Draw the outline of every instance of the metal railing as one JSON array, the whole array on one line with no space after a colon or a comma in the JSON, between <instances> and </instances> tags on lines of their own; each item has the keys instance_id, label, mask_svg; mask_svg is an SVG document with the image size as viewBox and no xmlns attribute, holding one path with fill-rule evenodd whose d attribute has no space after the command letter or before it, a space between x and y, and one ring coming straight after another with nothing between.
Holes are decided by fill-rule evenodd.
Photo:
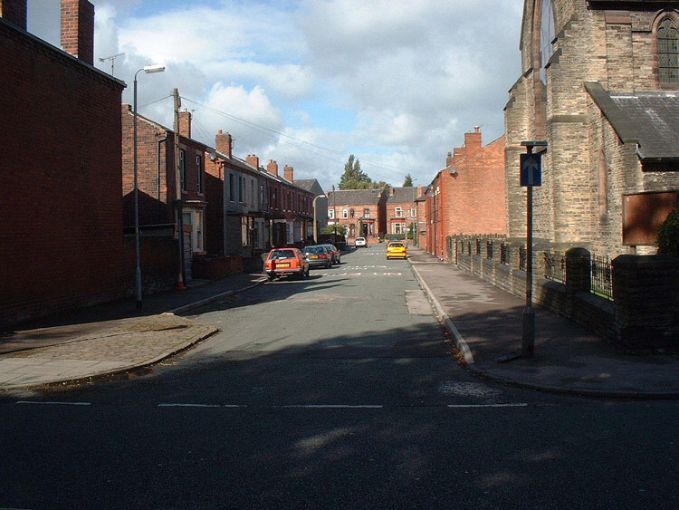
<instances>
[{"instance_id":1,"label":"metal railing","mask_svg":"<svg viewBox=\"0 0 679 510\"><path fill-rule=\"evenodd\" d=\"M609 258L601 256L597 256L593 254L591 260L591 291L596 295L613 300L613 289L612 266L611 261Z\"/></svg>"},{"instance_id":2,"label":"metal railing","mask_svg":"<svg viewBox=\"0 0 679 510\"><path fill-rule=\"evenodd\" d=\"M522 247L519 247L519 270L523 271L527 271L527 252L526 248Z\"/></svg>"},{"instance_id":3,"label":"metal railing","mask_svg":"<svg viewBox=\"0 0 679 510\"><path fill-rule=\"evenodd\" d=\"M566 261L565 254L562 253L544 252L544 263L545 273L544 275L546 279L562 283L566 283Z\"/></svg>"},{"instance_id":4,"label":"metal railing","mask_svg":"<svg viewBox=\"0 0 679 510\"><path fill-rule=\"evenodd\" d=\"M501 243L500 248L500 263L505 265L509 265L510 262L509 257L509 244L505 243Z\"/></svg>"}]
</instances>

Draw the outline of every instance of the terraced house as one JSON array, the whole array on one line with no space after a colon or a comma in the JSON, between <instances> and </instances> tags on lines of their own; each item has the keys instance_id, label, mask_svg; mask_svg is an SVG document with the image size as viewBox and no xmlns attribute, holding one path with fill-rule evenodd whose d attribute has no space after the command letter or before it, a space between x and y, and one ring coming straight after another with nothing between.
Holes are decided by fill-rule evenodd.
<instances>
[{"instance_id":1,"label":"terraced house","mask_svg":"<svg viewBox=\"0 0 679 510\"><path fill-rule=\"evenodd\" d=\"M624 253L653 253L657 227L676 203L679 186L679 17L679 1L571 0L527 0L524 5L521 39L521 75L512 88L505 112L507 145L505 170L507 183L508 225L510 239L525 237L526 213L524 189L519 186L519 155L526 149L519 144L526 140L545 140L549 144L543 158L543 185L535 190L534 226L537 246L562 250L577 245L611 258Z\"/></svg>"}]
</instances>

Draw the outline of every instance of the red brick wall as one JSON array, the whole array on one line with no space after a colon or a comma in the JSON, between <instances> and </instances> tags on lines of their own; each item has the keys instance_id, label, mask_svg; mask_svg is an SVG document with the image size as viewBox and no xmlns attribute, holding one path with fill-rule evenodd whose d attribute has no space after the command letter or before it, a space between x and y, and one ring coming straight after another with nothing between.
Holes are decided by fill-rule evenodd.
<instances>
[{"instance_id":1,"label":"red brick wall","mask_svg":"<svg viewBox=\"0 0 679 510\"><path fill-rule=\"evenodd\" d=\"M205 214L206 248L206 253L211 254L224 255L224 166L223 159L213 162L206 156L205 163L205 197L208 204Z\"/></svg>"},{"instance_id":2,"label":"red brick wall","mask_svg":"<svg viewBox=\"0 0 679 510\"><path fill-rule=\"evenodd\" d=\"M2 246L0 253L0 325L83 304L93 303L120 296L125 291L122 280L123 250L121 191L121 138L120 105L122 85L7 26L0 22L0 60L3 69L0 75L0 109L4 128L2 140L2 189L0 235Z\"/></svg>"},{"instance_id":3,"label":"red brick wall","mask_svg":"<svg viewBox=\"0 0 679 510\"><path fill-rule=\"evenodd\" d=\"M485 146L482 145L480 131L465 134L465 147L455 149L451 167L457 171L452 175L450 167L442 171L433 188L439 187L439 195L433 199L428 198L433 204L432 214L438 214L438 219L431 234L437 236L428 243L428 251L433 254L442 258L447 258L445 240L448 236L458 234L506 234L507 230L505 199L504 153L505 145L504 136Z\"/></svg>"}]
</instances>

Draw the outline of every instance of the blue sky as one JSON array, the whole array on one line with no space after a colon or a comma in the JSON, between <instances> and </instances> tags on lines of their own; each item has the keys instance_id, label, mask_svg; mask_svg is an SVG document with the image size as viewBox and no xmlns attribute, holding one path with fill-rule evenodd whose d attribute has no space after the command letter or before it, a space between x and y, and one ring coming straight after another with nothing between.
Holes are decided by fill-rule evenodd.
<instances>
[{"instance_id":1,"label":"blue sky","mask_svg":"<svg viewBox=\"0 0 679 510\"><path fill-rule=\"evenodd\" d=\"M411 174L419 185L426 185L444 165L446 153L463 142L465 132L481 125L485 143L501 136L507 91L520 75L519 44L522 4L517 0L302 0L296 1L162 0L91 0L95 7L95 65L110 73L110 61L101 62L97 59L123 53L115 62L114 76L130 84L136 70L150 63L165 63L165 73L139 76L139 109L142 114L171 127L172 121L171 89L178 88L185 108L194 112L194 137L212 146L218 129L232 133L237 157L256 153L264 163L270 159L294 166L296 178L317 178L326 190L338 182L349 154L356 154L369 177L400 186L406 174ZM29 0L29 31L58 46L58 0ZM123 101L132 102L130 86L123 94Z\"/></svg>"}]
</instances>

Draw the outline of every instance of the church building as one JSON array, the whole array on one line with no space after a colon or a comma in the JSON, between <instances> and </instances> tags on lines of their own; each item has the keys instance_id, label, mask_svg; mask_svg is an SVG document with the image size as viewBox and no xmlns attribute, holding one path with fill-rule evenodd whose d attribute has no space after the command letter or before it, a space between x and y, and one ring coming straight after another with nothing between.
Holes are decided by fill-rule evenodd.
<instances>
[{"instance_id":1,"label":"church building","mask_svg":"<svg viewBox=\"0 0 679 510\"><path fill-rule=\"evenodd\" d=\"M613 258L622 253L654 254L657 228L677 202L679 186L679 1L644 0L525 0L520 45L522 67L520 76L510 91L510 98L505 108L507 205L509 237L518 240L526 236L526 190L520 186L520 154L527 150L520 142L538 140L548 142L542 157L542 186L533 188L535 249L564 251L573 246L585 247L595 253Z\"/></svg>"}]
</instances>

